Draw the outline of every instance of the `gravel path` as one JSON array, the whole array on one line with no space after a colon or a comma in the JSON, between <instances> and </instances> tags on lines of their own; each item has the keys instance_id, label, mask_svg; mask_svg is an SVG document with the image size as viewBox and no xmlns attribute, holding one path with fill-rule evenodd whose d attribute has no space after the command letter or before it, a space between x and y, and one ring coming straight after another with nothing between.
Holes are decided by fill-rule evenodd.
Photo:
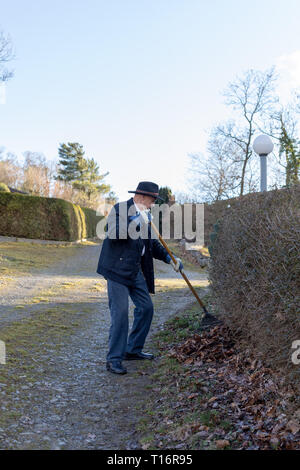
<instances>
[{"instance_id":1,"label":"gravel path","mask_svg":"<svg viewBox=\"0 0 300 470\"><path fill-rule=\"evenodd\" d=\"M0 299L0 338L6 341L7 363L0 366L0 449L130 449L139 448L135 428L138 417L142 415L150 364L142 361L125 362L129 373L121 377L109 373L104 369L109 325L109 315L105 280L95 272L100 251L100 245L78 246L78 254L62 261L46 271L13 278L14 282L7 286ZM156 262L157 295L153 296L155 311L151 332L157 331L169 316L181 310L194 299L184 283L170 266ZM196 286L207 285L206 273L186 272ZM158 357L150 367L159 367Z\"/></svg>"}]
</instances>

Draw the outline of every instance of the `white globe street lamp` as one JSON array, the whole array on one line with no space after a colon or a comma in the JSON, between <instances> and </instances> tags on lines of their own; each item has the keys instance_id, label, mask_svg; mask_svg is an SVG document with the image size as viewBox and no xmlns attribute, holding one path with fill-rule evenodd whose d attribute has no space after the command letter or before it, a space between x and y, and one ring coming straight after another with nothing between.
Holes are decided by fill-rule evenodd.
<instances>
[{"instance_id":1,"label":"white globe street lamp","mask_svg":"<svg viewBox=\"0 0 300 470\"><path fill-rule=\"evenodd\" d=\"M267 155L273 151L274 145L272 141L269 136L265 135L260 135L256 137L253 143L253 148L255 152L260 156L260 191L267 191Z\"/></svg>"}]
</instances>

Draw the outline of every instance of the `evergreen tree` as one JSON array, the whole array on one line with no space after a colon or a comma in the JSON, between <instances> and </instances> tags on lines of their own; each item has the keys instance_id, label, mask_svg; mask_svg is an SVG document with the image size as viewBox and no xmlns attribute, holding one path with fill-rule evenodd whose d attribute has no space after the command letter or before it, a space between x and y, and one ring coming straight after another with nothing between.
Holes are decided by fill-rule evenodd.
<instances>
[{"instance_id":1,"label":"evergreen tree","mask_svg":"<svg viewBox=\"0 0 300 470\"><path fill-rule=\"evenodd\" d=\"M79 178L81 173L84 172L85 166L85 162L84 155L83 146L78 143L69 143L67 144L60 144L59 151L59 165L58 174L56 178L57 180L62 181L66 183L71 183Z\"/></svg>"},{"instance_id":2,"label":"evergreen tree","mask_svg":"<svg viewBox=\"0 0 300 470\"><path fill-rule=\"evenodd\" d=\"M59 158L60 156L58 172L56 179L71 184L73 188L84 193L88 197L89 201L93 195L100 194L105 194L109 192L111 188L110 185L104 183L103 180L109 173L99 174L99 166L93 158L85 158L85 153L83 149L83 146L78 143L69 143L67 144L61 144L59 148Z\"/></svg>"},{"instance_id":3,"label":"evergreen tree","mask_svg":"<svg viewBox=\"0 0 300 470\"><path fill-rule=\"evenodd\" d=\"M105 198L105 201L108 203L113 205L117 203L118 199L118 198L115 193L114 191L110 190L108 194Z\"/></svg>"},{"instance_id":4,"label":"evergreen tree","mask_svg":"<svg viewBox=\"0 0 300 470\"><path fill-rule=\"evenodd\" d=\"M167 186L165 187L160 187L159 190L159 196L163 198L164 201L162 201L158 199L156 200L156 204L158 204L160 205L164 203L168 203L172 195L172 189Z\"/></svg>"},{"instance_id":5,"label":"evergreen tree","mask_svg":"<svg viewBox=\"0 0 300 470\"><path fill-rule=\"evenodd\" d=\"M93 194L97 193L105 194L110 191L110 185L104 184L105 183L99 184L108 174L108 173L100 175L99 172L99 167L95 160L92 158L90 159L84 159L82 163L81 161L78 169L79 171L79 175L77 179L73 183L73 187L84 192L88 196L89 200Z\"/></svg>"},{"instance_id":6,"label":"evergreen tree","mask_svg":"<svg viewBox=\"0 0 300 470\"><path fill-rule=\"evenodd\" d=\"M300 164L300 154L298 146L300 144L296 140L290 136L284 123L282 118L281 121L281 126L280 147L279 151L280 155L284 154L286 159L286 186L289 187L294 184L299 182Z\"/></svg>"}]
</instances>

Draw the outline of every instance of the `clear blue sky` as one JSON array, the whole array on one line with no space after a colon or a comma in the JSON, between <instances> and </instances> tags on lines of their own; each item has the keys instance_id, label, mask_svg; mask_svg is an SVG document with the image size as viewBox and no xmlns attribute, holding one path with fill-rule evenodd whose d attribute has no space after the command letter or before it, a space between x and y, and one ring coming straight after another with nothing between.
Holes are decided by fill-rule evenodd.
<instances>
[{"instance_id":1,"label":"clear blue sky","mask_svg":"<svg viewBox=\"0 0 300 470\"><path fill-rule=\"evenodd\" d=\"M251 0L84 0L9 0L0 3L0 28L11 34L16 49L15 76L7 85L6 104L0 105L0 145L20 156L26 150L43 152L47 159L56 159L59 143L69 141L82 143L88 157L94 157L100 165L102 172L111 172L106 180L121 199L128 198L127 190L134 190L139 180L152 180L163 186L168 184L175 191L185 191L185 173L187 165L187 154L205 150L208 129L226 115L221 93L229 81L249 68L266 69L283 56L287 65L292 54L296 62L294 75L298 73L300 6L299 0Z\"/></svg>"}]
</instances>

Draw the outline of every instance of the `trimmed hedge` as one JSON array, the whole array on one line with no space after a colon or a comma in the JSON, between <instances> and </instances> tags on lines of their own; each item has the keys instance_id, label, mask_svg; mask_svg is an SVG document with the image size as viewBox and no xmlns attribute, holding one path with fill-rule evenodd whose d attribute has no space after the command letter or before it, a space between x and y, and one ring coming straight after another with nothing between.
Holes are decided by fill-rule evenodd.
<instances>
[{"instance_id":1,"label":"trimmed hedge","mask_svg":"<svg viewBox=\"0 0 300 470\"><path fill-rule=\"evenodd\" d=\"M92 209L84 207L81 208L85 218L86 236L86 238L93 238L97 236L96 231L96 229L98 222L104 217L96 215L96 211Z\"/></svg>"},{"instance_id":2,"label":"trimmed hedge","mask_svg":"<svg viewBox=\"0 0 300 470\"><path fill-rule=\"evenodd\" d=\"M210 233L214 230L214 226L217 222L220 219L233 208L238 202L240 198L232 198L230 199L217 201L213 203L204 203L204 245L206 246L210 245ZM192 230L195 231L197 226L196 221L196 204L192 202ZM170 223L170 230L171 238L174 239L174 218L171 212ZM182 211L182 230L183 238L185 238L184 221L184 204L181 205ZM160 224L160 231L161 229L161 222ZM191 241L196 241L194 240L188 240Z\"/></svg>"},{"instance_id":3,"label":"trimmed hedge","mask_svg":"<svg viewBox=\"0 0 300 470\"><path fill-rule=\"evenodd\" d=\"M3 192L10 192L10 190L8 186L4 183L0 182L0 191Z\"/></svg>"},{"instance_id":4,"label":"trimmed hedge","mask_svg":"<svg viewBox=\"0 0 300 470\"><path fill-rule=\"evenodd\" d=\"M96 236L96 226L101 217L96 216L96 212L91 209L87 209L58 198L47 198L43 197L1 192L0 195L0 235L49 240L66 241L74 241L86 238L92 238Z\"/></svg>"},{"instance_id":5,"label":"trimmed hedge","mask_svg":"<svg viewBox=\"0 0 300 470\"><path fill-rule=\"evenodd\" d=\"M215 232L215 228L214 225L224 216L239 203L240 198L231 198L231 199L216 201L210 204L206 203L204 205L204 234L205 246L211 245L211 238L210 236L212 232ZM246 197L245 195L241 198Z\"/></svg>"},{"instance_id":6,"label":"trimmed hedge","mask_svg":"<svg viewBox=\"0 0 300 470\"><path fill-rule=\"evenodd\" d=\"M217 225L211 248L211 256L210 279L216 306L225 321L232 330L238 332L240 339L244 340L247 349L262 359L272 369L283 368L286 375L299 383L299 368L291 362L292 342L300 338L300 185L293 188L247 195L235 202L234 207L225 213Z\"/></svg>"}]
</instances>

